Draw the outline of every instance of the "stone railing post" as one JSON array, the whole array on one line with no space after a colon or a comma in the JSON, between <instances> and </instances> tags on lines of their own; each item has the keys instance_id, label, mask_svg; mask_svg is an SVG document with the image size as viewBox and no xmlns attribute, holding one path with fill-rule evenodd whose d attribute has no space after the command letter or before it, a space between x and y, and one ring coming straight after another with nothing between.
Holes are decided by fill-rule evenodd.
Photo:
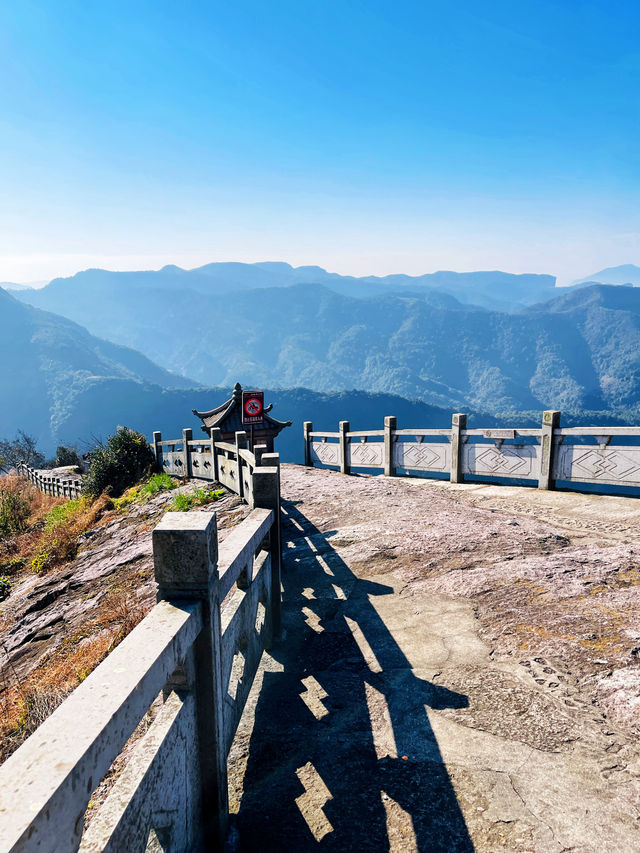
<instances>
[{"instance_id":1,"label":"stone railing post","mask_svg":"<svg viewBox=\"0 0 640 853\"><path fill-rule=\"evenodd\" d=\"M239 452L242 449L248 449L248 437L246 431L237 431L235 434L237 473L238 493L241 498L244 497L244 486L242 474L243 464L244 464Z\"/></svg>"},{"instance_id":2,"label":"stone railing post","mask_svg":"<svg viewBox=\"0 0 640 853\"><path fill-rule=\"evenodd\" d=\"M308 467L313 467L313 462L311 456L311 439L310 434L313 429L312 421L305 421L303 424L304 446L304 464Z\"/></svg>"},{"instance_id":3,"label":"stone railing post","mask_svg":"<svg viewBox=\"0 0 640 853\"><path fill-rule=\"evenodd\" d=\"M188 478L192 478L191 453L192 448L189 446L189 442L193 439L191 428L183 428L183 468L184 476Z\"/></svg>"},{"instance_id":4,"label":"stone railing post","mask_svg":"<svg viewBox=\"0 0 640 853\"><path fill-rule=\"evenodd\" d=\"M347 434L350 429L350 425L349 421L340 421L339 425L340 463L340 472L343 474L350 474L349 453L348 454L349 447Z\"/></svg>"},{"instance_id":5,"label":"stone railing post","mask_svg":"<svg viewBox=\"0 0 640 853\"><path fill-rule=\"evenodd\" d=\"M538 488L546 490L552 489L554 484L552 476L553 472L554 440L554 430L559 428L560 422L561 412L554 410L546 410L543 414L541 433L540 458L540 467Z\"/></svg>"},{"instance_id":6,"label":"stone railing post","mask_svg":"<svg viewBox=\"0 0 640 853\"><path fill-rule=\"evenodd\" d=\"M394 445L393 438L393 432L397 427L397 419L393 416L387 416L384 420L384 476L395 476L395 469L393 461L393 449Z\"/></svg>"},{"instance_id":7,"label":"stone railing post","mask_svg":"<svg viewBox=\"0 0 640 853\"><path fill-rule=\"evenodd\" d=\"M194 675L192 687L195 691L198 740L197 744L200 773L200 794L204 849L222 849L228 816L227 760L224 735L224 690L222 680L220 602L219 598L217 522L215 512L194 511L187 513L167 512L152 533L155 577L158 587L158 600L200 600L203 608L203 628L193 646Z\"/></svg>"},{"instance_id":8,"label":"stone railing post","mask_svg":"<svg viewBox=\"0 0 640 853\"><path fill-rule=\"evenodd\" d=\"M254 454L256 462L256 467L260 467L264 463L262 462L263 456L267 454L268 449L266 444L260 444L254 446Z\"/></svg>"},{"instance_id":9,"label":"stone railing post","mask_svg":"<svg viewBox=\"0 0 640 853\"><path fill-rule=\"evenodd\" d=\"M222 441L222 434L220 428L210 428L212 463L212 477L215 483L219 480L218 458L218 452L215 446L216 443Z\"/></svg>"},{"instance_id":10,"label":"stone railing post","mask_svg":"<svg viewBox=\"0 0 640 853\"><path fill-rule=\"evenodd\" d=\"M464 443L461 435L461 431L466 429L467 421L467 415L462 413L454 413L452 416L451 439L451 460L450 483L459 483L463 481L462 467L463 451Z\"/></svg>"},{"instance_id":11,"label":"stone railing post","mask_svg":"<svg viewBox=\"0 0 640 853\"><path fill-rule=\"evenodd\" d=\"M275 518L269 536L269 549L271 560L271 582L270 599L273 636L278 637L281 630L281 578L282 548L280 498L279 454L264 454L262 458L263 465L253 471L253 486L254 506L258 508L273 509ZM273 462L278 464L269 464Z\"/></svg>"},{"instance_id":12,"label":"stone railing post","mask_svg":"<svg viewBox=\"0 0 640 853\"><path fill-rule=\"evenodd\" d=\"M156 461L159 470L163 470L161 453L162 455L162 448L161 443L162 439L162 435L160 431L154 431L152 438L152 448Z\"/></svg>"}]
</instances>

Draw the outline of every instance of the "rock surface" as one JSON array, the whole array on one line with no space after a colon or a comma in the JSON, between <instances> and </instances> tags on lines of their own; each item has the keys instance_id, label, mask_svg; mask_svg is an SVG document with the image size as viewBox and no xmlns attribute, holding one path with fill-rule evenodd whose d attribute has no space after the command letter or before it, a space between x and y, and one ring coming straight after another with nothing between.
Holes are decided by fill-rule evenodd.
<instances>
[{"instance_id":1,"label":"rock surface","mask_svg":"<svg viewBox=\"0 0 640 853\"><path fill-rule=\"evenodd\" d=\"M107 513L97 527L83 535L80 550L74 560L45 574L28 574L14 589L1 608L0 641L0 685L22 680L44 659L64 643L77 636L87 637L86 627L104 597L119 587L126 591L127 601L123 611L123 619L134 607L145 613L155 604L156 586L153 578L152 531L179 491L192 491L199 483L193 482L174 490L162 493L143 504L128 506L125 515L115 511ZM221 541L232 526L247 515L248 509L236 495L226 495L211 506L218 511L218 527Z\"/></svg>"},{"instance_id":2,"label":"rock surface","mask_svg":"<svg viewBox=\"0 0 640 853\"><path fill-rule=\"evenodd\" d=\"M248 851L314 850L403 851L568 851L596 853L640 850L640 749L637 743L640 703L639 503L633 499L381 477L356 477L286 465L281 473L284 504L283 637L265 657L231 753L232 848Z\"/></svg>"}]
</instances>

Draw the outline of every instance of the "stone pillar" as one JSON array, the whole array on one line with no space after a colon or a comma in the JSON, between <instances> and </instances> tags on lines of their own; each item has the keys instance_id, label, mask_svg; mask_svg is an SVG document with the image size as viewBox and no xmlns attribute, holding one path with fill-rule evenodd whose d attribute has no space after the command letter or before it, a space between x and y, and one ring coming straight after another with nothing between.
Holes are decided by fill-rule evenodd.
<instances>
[{"instance_id":1,"label":"stone pillar","mask_svg":"<svg viewBox=\"0 0 640 853\"><path fill-rule=\"evenodd\" d=\"M263 463L262 462L262 457L268 453L268 449L266 444L259 444L254 447L254 454L256 462L256 467L260 467Z\"/></svg>"},{"instance_id":2,"label":"stone pillar","mask_svg":"<svg viewBox=\"0 0 640 853\"><path fill-rule=\"evenodd\" d=\"M348 439L347 434L350 429L350 425L349 421L340 421L339 426L339 431L340 435L339 439L340 447L340 472L344 474L350 474L350 469L348 451Z\"/></svg>"},{"instance_id":3,"label":"stone pillar","mask_svg":"<svg viewBox=\"0 0 640 853\"><path fill-rule=\"evenodd\" d=\"M218 567L218 546L216 516L214 512L194 511L187 513L167 512L153 532L153 547L155 578L158 585L158 600L198 600L202 602L203 614L203 627L194 644L194 686L197 712L198 750L200 774L200 791L205 849L222 849L228 816L227 757L225 748L223 711L224 699L221 658L221 630Z\"/></svg>"},{"instance_id":4,"label":"stone pillar","mask_svg":"<svg viewBox=\"0 0 640 853\"><path fill-rule=\"evenodd\" d=\"M560 422L561 412L554 410L546 410L543 414L541 433L540 456L540 468L538 488L546 490L553 488L554 484L552 477L553 469L554 444L553 435L555 429L559 428Z\"/></svg>"},{"instance_id":5,"label":"stone pillar","mask_svg":"<svg viewBox=\"0 0 640 853\"><path fill-rule=\"evenodd\" d=\"M463 482L462 465L463 450L464 444L461 432L466 429L467 421L467 415L462 413L454 413L452 416L451 441L451 463L450 482L455 483Z\"/></svg>"},{"instance_id":6,"label":"stone pillar","mask_svg":"<svg viewBox=\"0 0 640 853\"><path fill-rule=\"evenodd\" d=\"M312 421L305 421L303 424L304 446L304 464L308 467L313 467L313 462L311 456L311 439L310 434L313 429Z\"/></svg>"},{"instance_id":7,"label":"stone pillar","mask_svg":"<svg viewBox=\"0 0 640 853\"><path fill-rule=\"evenodd\" d=\"M238 493L240 497L244 497L243 466L243 461L241 458L239 451L248 448L248 439L246 431L237 431L235 434L237 474Z\"/></svg>"},{"instance_id":8,"label":"stone pillar","mask_svg":"<svg viewBox=\"0 0 640 853\"><path fill-rule=\"evenodd\" d=\"M188 442L193 439L192 433L192 429L186 427L183 431L183 475L188 478L191 478L192 474L191 457L191 449Z\"/></svg>"},{"instance_id":9,"label":"stone pillar","mask_svg":"<svg viewBox=\"0 0 640 853\"><path fill-rule=\"evenodd\" d=\"M393 460L393 432L397 427L397 421L395 416L387 416L384 420L384 472L385 476L395 476L395 470Z\"/></svg>"},{"instance_id":10,"label":"stone pillar","mask_svg":"<svg viewBox=\"0 0 640 853\"><path fill-rule=\"evenodd\" d=\"M162 436L160 431L154 431L153 434L152 448L156 459L156 465L161 472L163 470L162 459L162 445L161 447Z\"/></svg>"},{"instance_id":11,"label":"stone pillar","mask_svg":"<svg viewBox=\"0 0 640 853\"><path fill-rule=\"evenodd\" d=\"M218 481L219 477L218 460L218 452L215 446L216 443L222 441L222 436L220 428L210 428L211 443L212 463L212 475L214 481Z\"/></svg>"},{"instance_id":12,"label":"stone pillar","mask_svg":"<svg viewBox=\"0 0 640 853\"><path fill-rule=\"evenodd\" d=\"M275 518L269 537L269 548L271 560L271 587L270 594L272 635L276 637L280 636L281 626L281 582L282 548L280 500L279 454L264 454L262 466L253 471L253 487L254 507L259 508L273 509ZM273 457L277 457L277 465L268 464L273 461Z\"/></svg>"}]
</instances>

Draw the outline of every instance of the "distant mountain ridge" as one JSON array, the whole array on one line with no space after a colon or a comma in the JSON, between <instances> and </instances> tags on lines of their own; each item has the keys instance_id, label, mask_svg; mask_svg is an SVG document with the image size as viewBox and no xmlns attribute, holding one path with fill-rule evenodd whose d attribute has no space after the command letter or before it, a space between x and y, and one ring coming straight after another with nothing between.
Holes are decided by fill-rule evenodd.
<instances>
[{"instance_id":1,"label":"distant mountain ridge","mask_svg":"<svg viewBox=\"0 0 640 853\"><path fill-rule=\"evenodd\" d=\"M351 420L354 429L380 426L384 414L395 414L403 426L447 426L453 410L479 413L471 422L485 425L537 425L542 408L559 407L565 414L565 423L584 423L586 417L566 412L591 409L586 419L596 423L634 422L640 412L640 289L597 285L567 292L514 316L460 303L450 296L432 291L423 294L364 299L346 297L320 286L296 285L289 288L264 288L211 299L189 291L176 301L174 292L130 291L129 299L86 295L86 309L96 324L118 323L129 344L134 336L145 336L150 347L169 352L182 369L197 368L213 387L191 388L191 380L166 371L135 350L103 341L69 320L29 306L0 289L0 354L4 368L0 375L0 437L11 437L19 427L35 434L44 450L51 452L58 443L75 443L110 434L121 423L147 432L160 428L167 437L177 437L184 426L200 427L191 414L192 408L209 409L226 399L235 380L265 388L280 417L296 421L278 440L284 459L301 461L301 421L311 418L318 429L334 429L340 419ZM230 377L220 384L218 374ZM289 391L272 387L287 384Z\"/></svg>"},{"instance_id":2,"label":"distant mountain ridge","mask_svg":"<svg viewBox=\"0 0 640 853\"><path fill-rule=\"evenodd\" d=\"M640 286L640 267L633 264L625 264L614 267L606 268L587 277L577 280L572 284L577 285L596 283L618 285L630 284L634 286Z\"/></svg>"},{"instance_id":3,"label":"distant mountain ridge","mask_svg":"<svg viewBox=\"0 0 640 853\"><path fill-rule=\"evenodd\" d=\"M18 295L20 299L56 310L87 326L94 335L135 347L156 363L207 385L231 385L236 381L267 387L306 387L323 393L353 388L376 393L391 393L437 406L497 412L546 408L604 410L632 409L640 405L639 290L601 286L553 289L551 299L514 314L458 302L453 296L434 289L389 291L367 298L345 295L321 284L301 283L284 287L243 288L222 294L210 294L165 280L159 289L156 274L137 273L134 284L117 274L99 275L93 284L89 273L58 281L41 290ZM179 276L184 283L192 280L187 273L171 271L166 276ZM255 275L255 265L242 265L243 273Z\"/></svg>"},{"instance_id":4,"label":"distant mountain ridge","mask_svg":"<svg viewBox=\"0 0 640 853\"><path fill-rule=\"evenodd\" d=\"M205 410L221 403L231 395L231 388L190 387L190 381L161 369L136 351L99 340L71 321L20 303L0 288L0 357L5 368L0 374L0 438L12 438L20 428L34 435L40 448L50 455L58 444L81 444L113 433L120 424L143 431L150 439L153 429L163 430L166 438L179 438L183 427L190 426L199 437L201 423L192 413L193 408ZM450 421L451 411L385 394L358 392L323 394L298 388L284 391L266 391L267 402L275 402L278 416L295 421L294 428L285 430L278 441L278 448L286 461L302 461L302 421L313 416L319 429L334 429L338 420L352 418L355 428L377 424L386 412L395 414L408 424L443 426Z\"/></svg>"},{"instance_id":5,"label":"distant mountain ridge","mask_svg":"<svg viewBox=\"0 0 640 853\"><path fill-rule=\"evenodd\" d=\"M95 291L129 289L188 290L210 296L262 288L287 287L298 284L322 285L343 295L363 297L403 292L441 291L453 296L460 301L504 311L511 311L551 298L555 291L555 276L533 274L511 274L498 271L483 271L463 273L443 271L417 276L397 275L353 277L331 273L318 266L304 266L295 268L285 262L267 262L252 264L229 262L208 264L190 271L170 264L157 271L115 272L97 269L89 269L67 278L58 278L32 295L32 304L51 308L51 296L90 288ZM48 297L39 296L47 290Z\"/></svg>"}]
</instances>

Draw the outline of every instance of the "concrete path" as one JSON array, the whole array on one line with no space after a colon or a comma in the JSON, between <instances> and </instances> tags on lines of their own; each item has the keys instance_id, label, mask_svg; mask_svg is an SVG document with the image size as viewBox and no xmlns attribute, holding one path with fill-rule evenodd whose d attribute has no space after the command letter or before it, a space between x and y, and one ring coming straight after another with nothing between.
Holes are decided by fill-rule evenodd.
<instances>
[{"instance_id":1,"label":"concrete path","mask_svg":"<svg viewBox=\"0 0 640 853\"><path fill-rule=\"evenodd\" d=\"M455 487L430 481L353 477L285 465L283 472L285 562L284 571L284 637L265 658L231 755L231 802L235 813L228 848L247 851L574 851L599 853L640 850L640 750L637 745L640 682L637 661L640 632L637 567L639 503L631 499L603 499L489 487Z\"/></svg>"}]
</instances>

